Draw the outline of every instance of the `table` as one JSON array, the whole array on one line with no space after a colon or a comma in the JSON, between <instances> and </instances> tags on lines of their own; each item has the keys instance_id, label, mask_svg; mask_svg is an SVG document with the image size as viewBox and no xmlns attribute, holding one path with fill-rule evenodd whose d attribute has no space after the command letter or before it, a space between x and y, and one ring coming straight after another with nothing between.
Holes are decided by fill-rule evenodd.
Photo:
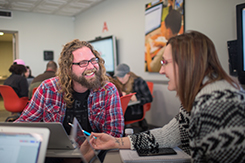
<instances>
[{"instance_id":1,"label":"table","mask_svg":"<svg viewBox=\"0 0 245 163\"><path fill-rule=\"evenodd\" d=\"M108 151L105 157L104 162L105 163L123 163L120 156L119 151L120 150L111 150L109 151Z\"/></svg>"}]
</instances>

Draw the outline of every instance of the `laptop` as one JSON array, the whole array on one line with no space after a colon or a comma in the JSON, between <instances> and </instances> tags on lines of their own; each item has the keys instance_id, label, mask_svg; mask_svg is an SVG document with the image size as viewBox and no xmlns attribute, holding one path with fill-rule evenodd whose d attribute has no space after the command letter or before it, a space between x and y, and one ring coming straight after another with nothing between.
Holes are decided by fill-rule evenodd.
<instances>
[{"instance_id":1,"label":"laptop","mask_svg":"<svg viewBox=\"0 0 245 163\"><path fill-rule=\"evenodd\" d=\"M1 162L12 163L44 163L49 137L50 132L49 129L45 128L38 128L26 127L4 126L0 126L0 154Z\"/></svg>"},{"instance_id":2,"label":"laptop","mask_svg":"<svg viewBox=\"0 0 245 163\"><path fill-rule=\"evenodd\" d=\"M26 122L16 123L6 122L2 122L1 121L0 126L13 126L18 127L16 126L27 127L43 128L44 127L50 129L50 134L49 138L48 147L46 155L48 157L53 157L72 158L77 158L81 156L81 153L78 146L77 147L77 143L70 139L65 130L62 124L58 122L47 122L49 123L41 122Z\"/></svg>"}]
</instances>

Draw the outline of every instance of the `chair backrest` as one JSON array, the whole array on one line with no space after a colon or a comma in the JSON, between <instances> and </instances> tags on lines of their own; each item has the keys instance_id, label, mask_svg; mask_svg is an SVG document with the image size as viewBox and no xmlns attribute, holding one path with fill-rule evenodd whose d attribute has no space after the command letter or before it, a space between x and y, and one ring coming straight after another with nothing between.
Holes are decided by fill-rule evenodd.
<instances>
[{"instance_id":1,"label":"chair backrest","mask_svg":"<svg viewBox=\"0 0 245 163\"><path fill-rule=\"evenodd\" d=\"M152 82L147 81L147 84L150 91L153 97L153 91L154 83ZM145 111L149 111L151 107L151 103L147 103L143 105L143 107Z\"/></svg>"},{"instance_id":2,"label":"chair backrest","mask_svg":"<svg viewBox=\"0 0 245 163\"><path fill-rule=\"evenodd\" d=\"M22 112L26 105L27 105L28 101L28 97L23 97L19 98L15 91L14 92L13 88L7 85L0 85L0 92L3 98L4 102L4 106L7 111L14 112Z\"/></svg>"},{"instance_id":3,"label":"chair backrest","mask_svg":"<svg viewBox=\"0 0 245 163\"><path fill-rule=\"evenodd\" d=\"M137 94L135 93L131 93L120 97L122 110L123 110L123 115L124 115L127 108L129 102L131 98L134 94Z\"/></svg>"}]
</instances>

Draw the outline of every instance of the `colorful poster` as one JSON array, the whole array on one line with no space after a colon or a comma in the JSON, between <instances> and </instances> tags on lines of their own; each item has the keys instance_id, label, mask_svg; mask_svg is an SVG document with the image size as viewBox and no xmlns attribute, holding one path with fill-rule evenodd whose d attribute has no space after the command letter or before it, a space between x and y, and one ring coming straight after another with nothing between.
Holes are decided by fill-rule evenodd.
<instances>
[{"instance_id":1,"label":"colorful poster","mask_svg":"<svg viewBox=\"0 0 245 163\"><path fill-rule=\"evenodd\" d=\"M161 65L162 55L166 45L167 41L172 37L184 33L184 0L160 0L146 4L145 13L145 72L159 72Z\"/></svg>"}]
</instances>

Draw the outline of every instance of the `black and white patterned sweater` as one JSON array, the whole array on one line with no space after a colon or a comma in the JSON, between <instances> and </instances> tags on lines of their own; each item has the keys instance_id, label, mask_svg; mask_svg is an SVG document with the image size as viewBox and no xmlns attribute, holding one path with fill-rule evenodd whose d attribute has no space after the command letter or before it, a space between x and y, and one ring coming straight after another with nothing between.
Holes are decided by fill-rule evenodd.
<instances>
[{"instance_id":1,"label":"black and white patterned sweater","mask_svg":"<svg viewBox=\"0 0 245 163\"><path fill-rule=\"evenodd\" d=\"M163 147L173 147L181 145L184 151L192 156L194 162L245 162L245 92L237 90L228 83L224 81L218 81L204 87L196 96L191 115L181 107L178 115L174 118L166 125L160 128L137 134L130 136L131 145L131 149L144 149L151 148L151 149Z\"/></svg>"}]
</instances>

